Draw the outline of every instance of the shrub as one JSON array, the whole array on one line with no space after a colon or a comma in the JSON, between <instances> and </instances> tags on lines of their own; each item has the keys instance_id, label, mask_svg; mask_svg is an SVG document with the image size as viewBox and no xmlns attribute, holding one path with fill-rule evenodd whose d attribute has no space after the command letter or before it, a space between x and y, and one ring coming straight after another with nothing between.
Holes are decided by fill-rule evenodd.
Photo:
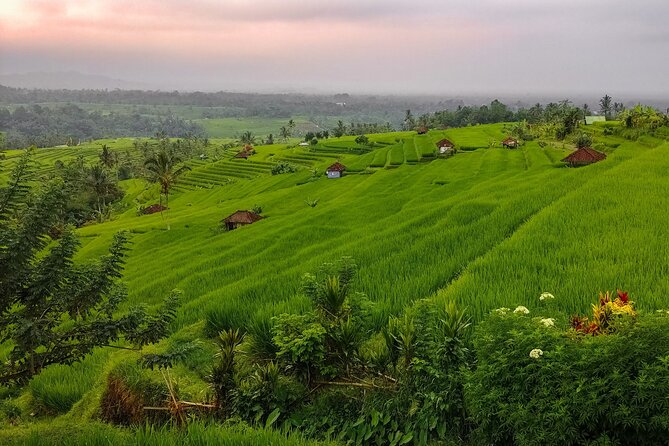
<instances>
[{"instance_id":1,"label":"shrub","mask_svg":"<svg viewBox=\"0 0 669 446\"><path fill-rule=\"evenodd\" d=\"M361 136L356 137L355 142L360 145L368 145L369 143L369 139L368 137L364 135L359 135Z\"/></svg>"},{"instance_id":2,"label":"shrub","mask_svg":"<svg viewBox=\"0 0 669 446\"><path fill-rule=\"evenodd\" d=\"M574 143L578 149L579 148L590 147L593 143L593 139L591 135L585 133L581 133L574 138Z\"/></svg>"},{"instance_id":3,"label":"shrub","mask_svg":"<svg viewBox=\"0 0 669 446\"><path fill-rule=\"evenodd\" d=\"M669 436L669 360L669 317L655 315L626 319L626 323L619 323L616 331L604 336L580 336L572 329L562 330L559 325L544 323L546 319L508 312L500 312L492 315L477 327L474 344L477 356L477 367L469 374L466 390L466 397L473 421L477 423L474 439L476 443L529 445L546 444L662 444Z\"/></svg>"},{"instance_id":4,"label":"shrub","mask_svg":"<svg viewBox=\"0 0 669 446\"><path fill-rule=\"evenodd\" d=\"M276 175L288 173L293 173L297 171L298 170L297 166L294 165L286 162L279 162L279 163L273 166L271 171L272 175Z\"/></svg>"}]
</instances>

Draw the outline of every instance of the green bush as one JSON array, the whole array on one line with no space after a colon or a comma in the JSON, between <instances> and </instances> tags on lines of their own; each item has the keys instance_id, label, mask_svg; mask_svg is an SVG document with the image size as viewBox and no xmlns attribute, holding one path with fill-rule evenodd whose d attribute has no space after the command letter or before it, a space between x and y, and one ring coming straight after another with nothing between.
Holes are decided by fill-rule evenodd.
<instances>
[{"instance_id":1,"label":"green bush","mask_svg":"<svg viewBox=\"0 0 669 446\"><path fill-rule=\"evenodd\" d=\"M272 175L276 175L288 173L293 173L297 171L298 169L296 165L286 162L280 162L278 163L272 167L271 171Z\"/></svg>"},{"instance_id":2,"label":"green bush","mask_svg":"<svg viewBox=\"0 0 669 446\"><path fill-rule=\"evenodd\" d=\"M474 439L477 444L547 445L552 444L633 444L655 445L666 444L669 432L669 317L653 315L630 319L618 326L615 334L596 336L579 335L572 329L564 330L542 318L508 312L494 314L477 327L474 343L478 366L468 376L466 388L467 405L473 420L477 424Z\"/></svg>"}]
</instances>

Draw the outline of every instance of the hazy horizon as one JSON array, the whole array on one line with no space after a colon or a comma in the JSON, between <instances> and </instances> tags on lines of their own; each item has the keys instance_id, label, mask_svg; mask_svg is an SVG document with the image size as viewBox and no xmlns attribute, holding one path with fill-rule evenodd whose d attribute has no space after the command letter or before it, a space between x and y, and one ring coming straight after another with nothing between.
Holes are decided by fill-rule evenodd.
<instances>
[{"instance_id":1,"label":"hazy horizon","mask_svg":"<svg viewBox=\"0 0 669 446\"><path fill-rule=\"evenodd\" d=\"M0 74L36 72L50 73L71 71L117 79L150 89L193 91L285 92L414 95L424 94L498 96L610 95L625 97L653 97L669 95L665 74L669 68L669 32L664 23L669 14L669 3L653 0L631 3L617 0L567 1L496 0L454 1L342 0L330 3L268 0L248 1L113 0L3 0L0 6Z\"/></svg>"}]
</instances>

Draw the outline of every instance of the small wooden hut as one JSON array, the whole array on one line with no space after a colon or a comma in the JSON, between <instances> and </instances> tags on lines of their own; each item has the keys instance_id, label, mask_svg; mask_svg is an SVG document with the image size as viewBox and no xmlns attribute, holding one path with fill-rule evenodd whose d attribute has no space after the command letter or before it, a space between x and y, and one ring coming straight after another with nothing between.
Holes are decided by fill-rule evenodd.
<instances>
[{"instance_id":1,"label":"small wooden hut","mask_svg":"<svg viewBox=\"0 0 669 446\"><path fill-rule=\"evenodd\" d=\"M416 130L418 135L419 133L420 135L428 133L429 130L428 127L424 126L419 126Z\"/></svg>"},{"instance_id":2,"label":"small wooden hut","mask_svg":"<svg viewBox=\"0 0 669 446\"><path fill-rule=\"evenodd\" d=\"M442 139L436 143L436 145L440 154L446 154L454 148L454 144L449 140L447 139Z\"/></svg>"},{"instance_id":3,"label":"small wooden hut","mask_svg":"<svg viewBox=\"0 0 669 446\"><path fill-rule=\"evenodd\" d=\"M335 162L335 163L328 167L326 171L327 177L331 179L340 178L345 170L346 170L346 167L342 164L338 162Z\"/></svg>"},{"instance_id":4,"label":"small wooden hut","mask_svg":"<svg viewBox=\"0 0 669 446\"><path fill-rule=\"evenodd\" d=\"M518 140L515 139L511 137L508 137L502 141L502 146L506 148L517 148L519 144Z\"/></svg>"},{"instance_id":5,"label":"small wooden hut","mask_svg":"<svg viewBox=\"0 0 669 446\"><path fill-rule=\"evenodd\" d=\"M248 225L256 222L264 218L260 215L251 211L245 210L237 210L236 212L225 218L222 222L228 230L232 230L237 228L241 226Z\"/></svg>"},{"instance_id":6,"label":"small wooden hut","mask_svg":"<svg viewBox=\"0 0 669 446\"><path fill-rule=\"evenodd\" d=\"M570 166L573 167L587 165L606 159L606 154L598 151L589 147L584 147L576 150L562 160Z\"/></svg>"}]
</instances>

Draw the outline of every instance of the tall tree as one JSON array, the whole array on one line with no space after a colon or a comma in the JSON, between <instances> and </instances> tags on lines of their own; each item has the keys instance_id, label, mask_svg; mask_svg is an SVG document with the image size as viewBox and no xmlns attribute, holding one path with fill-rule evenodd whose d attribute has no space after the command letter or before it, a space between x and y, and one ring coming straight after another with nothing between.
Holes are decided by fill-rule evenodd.
<instances>
[{"instance_id":1,"label":"tall tree","mask_svg":"<svg viewBox=\"0 0 669 446\"><path fill-rule=\"evenodd\" d=\"M98 214L101 218L106 207L107 203L106 202L107 197L115 186L115 181L111 177L108 170L106 170L103 166L98 164L90 168L86 180L87 185L91 188L96 198Z\"/></svg>"},{"instance_id":2,"label":"tall tree","mask_svg":"<svg viewBox=\"0 0 669 446\"><path fill-rule=\"evenodd\" d=\"M256 140L256 138L250 131L246 131L241 135L240 139L240 143L243 144L247 144L251 145L255 144Z\"/></svg>"},{"instance_id":3,"label":"tall tree","mask_svg":"<svg viewBox=\"0 0 669 446\"><path fill-rule=\"evenodd\" d=\"M617 119L620 114L625 110L624 104L621 102L614 102L613 107L613 116Z\"/></svg>"},{"instance_id":4,"label":"tall tree","mask_svg":"<svg viewBox=\"0 0 669 446\"><path fill-rule=\"evenodd\" d=\"M346 134L346 127L342 120L338 120L337 125L337 126L333 131L333 135L336 137L340 137Z\"/></svg>"},{"instance_id":5,"label":"tall tree","mask_svg":"<svg viewBox=\"0 0 669 446\"><path fill-rule=\"evenodd\" d=\"M152 180L159 183L161 187L161 195L160 204L162 207L162 196L165 195L165 207L169 208L169 196L170 190L178 180L181 175L187 171L192 170L186 165L178 167L181 162L180 158L171 152L166 150L162 150L153 156L147 159L144 164L145 169L149 172ZM171 229L168 222L168 230Z\"/></svg>"},{"instance_id":6,"label":"tall tree","mask_svg":"<svg viewBox=\"0 0 669 446\"><path fill-rule=\"evenodd\" d=\"M605 116L608 121L611 117L612 107L612 98L607 94L605 94L600 100L599 102L600 108L601 113Z\"/></svg>"},{"instance_id":7,"label":"tall tree","mask_svg":"<svg viewBox=\"0 0 669 446\"><path fill-rule=\"evenodd\" d=\"M110 168L114 167L116 163L116 159L115 155L109 148L106 144L103 144L101 152L99 155L100 161L105 167Z\"/></svg>"},{"instance_id":8,"label":"tall tree","mask_svg":"<svg viewBox=\"0 0 669 446\"><path fill-rule=\"evenodd\" d=\"M291 130L287 127L286 126L282 126L280 129L280 136L283 141L287 141L291 136L292 134Z\"/></svg>"},{"instance_id":9,"label":"tall tree","mask_svg":"<svg viewBox=\"0 0 669 446\"><path fill-rule=\"evenodd\" d=\"M410 109L407 109L405 113L405 117L403 123L403 130L412 130L414 129L416 125L415 120L412 113Z\"/></svg>"}]
</instances>

